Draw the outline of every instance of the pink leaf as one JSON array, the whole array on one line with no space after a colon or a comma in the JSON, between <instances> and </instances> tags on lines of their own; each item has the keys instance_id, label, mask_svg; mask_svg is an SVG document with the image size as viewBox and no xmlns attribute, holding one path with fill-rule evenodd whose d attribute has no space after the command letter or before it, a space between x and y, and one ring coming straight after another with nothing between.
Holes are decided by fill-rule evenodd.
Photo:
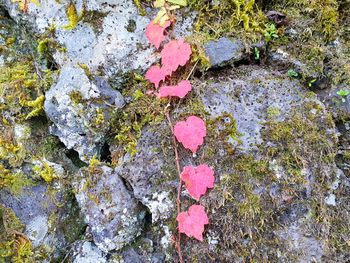
<instances>
[{"instance_id":1,"label":"pink leaf","mask_svg":"<svg viewBox=\"0 0 350 263\"><path fill-rule=\"evenodd\" d=\"M203 143L203 139L206 135L206 129L205 124L203 120L195 116L191 116L187 119L186 123L185 121L181 121L176 124L174 128L174 134L179 142L181 142L185 148L189 149L194 153L196 153L198 146L199 146Z\"/></svg>"},{"instance_id":2,"label":"pink leaf","mask_svg":"<svg viewBox=\"0 0 350 263\"><path fill-rule=\"evenodd\" d=\"M146 29L146 36L151 43L154 44L157 49L158 49L162 41L164 41L166 38L164 34L164 30L170 25L170 21L166 21L161 27L159 24L155 24L153 20L148 24L148 25Z\"/></svg>"},{"instance_id":3,"label":"pink leaf","mask_svg":"<svg viewBox=\"0 0 350 263\"><path fill-rule=\"evenodd\" d=\"M199 205L193 205L189 208L189 212L182 212L177 216L177 220L179 224L179 230L181 233L185 233L187 236L192 237L192 236L199 240L199 241L203 241L203 239L202 235L204 231L204 225L209 223L208 220L207 214L206 214L203 206Z\"/></svg>"},{"instance_id":4,"label":"pink leaf","mask_svg":"<svg viewBox=\"0 0 350 263\"><path fill-rule=\"evenodd\" d=\"M180 40L173 40L164 45L164 47L162 51L161 50L162 63L164 68L167 75L169 75L173 72L179 67L177 66L184 66L187 62L189 59L192 52L189 44L185 42L183 38L178 39Z\"/></svg>"},{"instance_id":5,"label":"pink leaf","mask_svg":"<svg viewBox=\"0 0 350 263\"><path fill-rule=\"evenodd\" d=\"M198 202L200 197L200 196L206 193L207 188L212 188L214 185L214 172L211 168L204 164L195 168L191 166L185 166L183 171L181 174L181 179L185 182L185 186L191 196L193 196Z\"/></svg>"},{"instance_id":6,"label":"pink leaf","mask_svg":"<svg viewBox=\"0 0 350 263\"><path fill-rule=\"evenodd\" d=\"M183 80L176 86L165 86L161 87L159 93L161 98L169 96L176 96L180 98L184 98L187 94L192 88L190 82L187 80Z\"/></svg>"},{"instance_id":7,"label":"pink leaf","mask_svg":"<svg viewBox=\"0 0 350 263\"><path fill-rule=\"evenodd\" d=\"M164 81L166 76L163 69L156 65L155 65L151 67L150 67L147 72L145 76L145 78L149 80L151 82L155 84L155 88L157 89L160 81Z\"/></svg>"}]
</instances>

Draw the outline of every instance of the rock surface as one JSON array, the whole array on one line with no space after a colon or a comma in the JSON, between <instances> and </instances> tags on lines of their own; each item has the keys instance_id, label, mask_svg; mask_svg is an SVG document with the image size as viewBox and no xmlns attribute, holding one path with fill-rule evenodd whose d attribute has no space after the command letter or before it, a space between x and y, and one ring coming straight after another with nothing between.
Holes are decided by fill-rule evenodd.
<instances>
[{"instance_id":1,"label":"rock surface","mask_svg":"<svg viewBox=\"0 0 350 263\"><path fill-rule=\"evenodd\" d=\"M95 77L95 81L90 81L85 74L83 69L72 66L65 66L61 71L57 84L46 93L45 108L46 114L54 124L50 127L51 133L59 137L68 149L75 149L79 154L81 159L84 160L86 155L89 159L100 150L103 144L103 139L109 128L108 121L113 113L124 105L124 100L121 94L117 91L111 88L108 82L99 77Z\"/></svg>"},{"instance_id":2,"label":"rock surface","mask_svg":"<svg viewBox=\"0 0 350 263\"><path fill-rule=\"evenodd\" d=\"M106 263L107 261L100 250L92 243L88 241L76 241L72 246L72 252L71 250L72 255L69 259L68 263Z\"/></svg>"},{"instance_id":3,"label":"rock surface","mask_svg":"<svg viewBox=\"0 0 350 263\"><path fill-rule=\"evenodd\" d=\"M51 0L42 2L40 7L30 2L27 14L23 18L20 11L14 5L6 2L11 16L16 20L22 18L26 21L34 26L35 30L42 34L51 27L53 21L55 26L55 40L61 45L65 47L65 51L59 51L58 49L54 55L55 60L62 66L68 63L75 65L79 63L87 65L92 72L103 69L103 74L109 77L116 75L120 77L122 73L132 70L149 67L155 61L154 50L150 48L145 33L146 24L152 19L138 15L138 10L132 2L127 0L109 1L96 0L87 2L80 0L74 2L77 16L81 14L84 8L86 13L85 18L80 21L73 30L63 28L70 24L66 14L66 10L71 1L60 1Z\"/></svg>"},{"instance_id":4,"label":"rock surface","mask_svg":"<svg viewBox=\"0 0 350 263\"><path fill-rule=\"evenodd\" d=\"M132 241L141 234L142 229L146 212L143 208L126 188L123 182L113 170L105 165L96 169L92 175L89 175L94 177L88 179L87 174L83 172L76 196L79 205L88 222L94 242L102 251L107 252L121 248Z\"/></svg>"},{"instance_id":5,"label":"rock surface","mask_svg":"<svg viewBox=\"0 0 350 263\"><path fill-rule=\"evenodd\" d=\"M167 179L167 174L162 167L166 167L170 160L165 160L164 157L165 157L164 153L160 151L159 147L160 135L161 137L160 131L168 132L163 127L157 131L152 131L150 127L146 127L143 131L142 135L139 139L137 149L138 153L130 161L130 155L126 155L124 158L124 163L120 166L116 167L116 172L131 184L134 196L148 208L152 215L152 221L155 222L160 218L169 218L170 212L174 209L172 205L171 194L169 190L171 187L171 180Z\"/></svg>"},{"instance_id":6,"label":"rock surface","mask_svg":"<svg viewBox=\"0 0 350 263\"><path fill-rule=\"evenodd\" d=\"M221 66L242 60L246 56L245 52L245 48L242 42L237 39L231 40L227 38L221 38L217 41L211 41L207 42L204 46L205 50L205 55L209 57L210 64L212 67Z\"/></svg>"},{"instance_id":7,"label":"rock surface","mask_svg":"<svg viewBox=\"0 0 350 263\"><path fill-rule=\"evenodd\" d=\"M350 129L348 97L339 97L338 91L347 91L350 82L349 59L350 5L344 1L293 1L285 5L278 1L255 1L242 5L243 1L188 1L188 7L174 9L174 27L166 30L167 38L185 38L192 48L191 60L163 82L168 86L187 77L193 88L185 98L157 99L150 91L153 85L143 78L149 66L160 61L161 46L157 51L145 37L145 27L158 14L151 1L103 0L45 0L38 5L29 0L27 10L19 10L18 2L6 1L0 7L0 107L2 116L0 123L0 255L7 262L81 262L138 263L177 262L177 202L179 182L171 130L165 112L169 113L173 125L193 115L203 118L208 133L195 155L179 143L177 149L180 166L206 164L214 170L215 184L199 201L193 199L184 186L179 196L183 213L193 204L204 206L210 222L205 226L202 243L182 233L181 246L184 262L347 262L350 252L349 210L350 204ZM273 26L273 20L268 23L264 14L269 9L284 13L291 24L283 26ZM288 74L288 70L296 71L298 75Z\"/></svg>"}]
</instances>

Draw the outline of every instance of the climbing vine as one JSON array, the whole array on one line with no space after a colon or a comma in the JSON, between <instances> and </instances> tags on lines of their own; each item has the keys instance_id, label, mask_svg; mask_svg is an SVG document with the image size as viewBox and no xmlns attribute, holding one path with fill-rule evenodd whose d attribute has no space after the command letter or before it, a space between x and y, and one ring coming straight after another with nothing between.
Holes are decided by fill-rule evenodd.
<instances>
[{"instance_id":1,"label":"climbing vine","mask_svg":"<svg viewBox=\"0 0 350 263\"><path fill-rule=\"evenodd\" d=\"M193 237L201 241L203 240L204 225L209 223L207 215L203 206L199 205L192 205L187 212L181 212L181 191L183 182L188 192L195 200L199 201L201 195L205 194L207 189L214 187L214 171L207 165L203 164L197 167L185 166L182 172L180 167L177 142L179 142L186 148L190 150L195 154L199 146L203 144L204 137L206 136L206 129L205 122L200 118L196 116L189 116L186 121L180 121L173 127L170 115L170 103L166 109L165 114L169 124L173 138L173 142L179 182L177 197L177 208L178 236L176 242L176 246L180 262L184 262L182 257L181 248L181 233L185 233L188 237ZM182 38L175 40L173 34L174 27L176 23L176 18L171 12L181 6L177 5L169 5L165 1L157 0L153 6L161 8L156 18L149 23L146 29L146 35L149 41L159 50L162 44L167 38L171 39L164 46L160 53L161 55L161 65L154 65L147 70L145 78L154 84L154 90L148 92L149 95L153 94L158 98L173 97L184 98L192 89L191 83L188 79L180 81L177 85L172 85L172 81L171 76L180 66L184 66L188 61L192 53L191 46ZM170 81L170 85L162 85L166 81ZM178 1L169 1L173 3ZM172 29L167 31L168 27ZM183 5L183 0L180 4Z\"/></svg>"}]
</instances>

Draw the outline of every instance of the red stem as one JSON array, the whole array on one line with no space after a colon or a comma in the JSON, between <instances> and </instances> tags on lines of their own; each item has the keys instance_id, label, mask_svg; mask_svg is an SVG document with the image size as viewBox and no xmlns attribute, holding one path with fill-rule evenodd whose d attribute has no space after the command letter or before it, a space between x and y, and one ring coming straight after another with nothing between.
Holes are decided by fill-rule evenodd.
<instances>
[{"instance_id":1,"label":"red stem","mask_svg":"<svg viewBox=\"0 0 350 263\"><path fill-rule=\"evenodd\" d=\"M179 179L179 184L177 196L177 201L176 199L177 205L177 213L179 216L181 209L181 202L180 198L182 185L181 172L179 161L179 159L177 149L177 145L173 127L169 114L169 112L166 112L165 114L169 123L173 137L174 150L175 152L176 162ZM181 263L183 263L182 255L181 250L181 234L179 230L178 232L178 241L176 245L179 257Z\"/></svg>"}]
</instances>

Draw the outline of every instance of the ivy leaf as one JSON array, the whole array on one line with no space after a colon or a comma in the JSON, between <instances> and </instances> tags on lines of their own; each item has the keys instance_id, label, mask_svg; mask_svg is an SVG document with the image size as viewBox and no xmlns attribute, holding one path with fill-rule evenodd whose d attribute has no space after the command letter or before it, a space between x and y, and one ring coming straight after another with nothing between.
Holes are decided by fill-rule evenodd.
<instances>
[{"instance_id":1,"label":"ivy leaf","mask_svg":"<svg viewBox=\"0 0 350 263\"><path fill-rule=\"evenodd\" d=\"M165 75L164 69L163 69L156 65L155 65L151 67L150 67L146 73L145 78L148 79L151 83L155 84L155 88L157 89L160 81L164 81L165 79L166 73Z\"/></svg>"},{"instance_id":2,"label":"ivy leaf","mask_svg":"<svg viewBox=\"0 0 350 263\"><path fill-rule=\"evenodd\" d=\"M164 45L164 47L161 53L163 67L166 69L167 75L169 75L173 72L180 66L184 66L187 62L189 59L192 52L189 44L185 42L183 38L178 39L180 40L173 40Z\"/></svg>"},{"instance_id":3,"label":"ivy leaf","mask_svg":"<svg viewBox=\"0 0 350 263\"><path fill-rule=\"evenodd\" d=\"M161 98L163 98L169 96L176 96L180 98L184 98L187 94L192 88L190 82L187 80L183 80L175 86L164 86L160 88L159 94Z\"/></svg>"},{"instance_id":4,"label":"ivy leaf","mask_svg":"<svg viewBox=\"0 0 350 263\"><path fill-rule=\"evenodd\" d=\"M164 30L170 25L170 21L165 21L165 23L161 26L153 21L151 21L148 25L146 29L146 36L151 43L155 45L156 48L158 49L162 41L163 41L167 38L166 37L164 34Z\"/></svg>"},{"instance_id":5,"label":"ivy leaf","mask_svg":"<svg viewBox=\"0 0 350 263\"><path fill-rule=\"evenodd\" d=\"M187 6L187 1L185 0L167 0L167 2L174 4L183 6Z\"/></svg>"},{"instance_id":6,"label":"ivy leaf","mask_svg":"<svg viewBox=\"0 0 350 263\"><path fill-rule=\"evenodd\" d=\"M198 202L202 194L203 196L206 192L207 188L213 188L215 179L214 176L214 172L210 167L205 164L203 164L195 168L191 166L185 166L183 171L181 174L181 178L185 183L185 187L188 191L190 195L196 199Z\"/></svg>"},{"instance_id":7,"label":"ivy leaf","mask_svg":"<svg viewBox=\"0 0 350 263\"><path fill-rule=\"evenodd\" d=\"M187 119L186 123L185 121L181 121L176 124L174 128L174 134L179 142L181 142L185 148L190 149L195 154L199 146L203 143L203 139L206 135L206 129L205 124L203 120L195 116L191 116Z\"/></svg>"},{"instance_id":8,"label":"ivy leaf","mask_svg":"<svg viewBox=\"0 0 350 263\"><path fill-rule=\"evenodd\" d=\"M207 214L206 214L203 206L199 205L193 205L189 208L189 212L182 212L177 216L177 220L179 224L179 229L180 233L185 233L187 236L192 237L192 236L199 240L199 241L203 241L203 239L202 235L204 231L204 225L209 223L208 220Z\"/></svg>"}]
</instances>

